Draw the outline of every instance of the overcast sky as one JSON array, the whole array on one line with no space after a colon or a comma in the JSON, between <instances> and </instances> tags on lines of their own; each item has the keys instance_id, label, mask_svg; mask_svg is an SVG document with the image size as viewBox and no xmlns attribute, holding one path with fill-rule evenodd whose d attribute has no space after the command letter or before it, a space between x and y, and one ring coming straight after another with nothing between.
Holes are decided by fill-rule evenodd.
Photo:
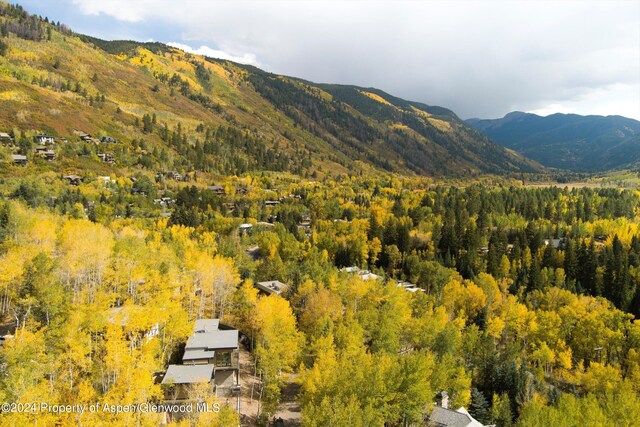
<instances>
[{"instance_id":1,"label":"overcast sky","mask_svg":"<svg viewBox=\"0 0 640 427\"><path fill-rule=\"evenodd\" d=\"M352 84L379 88L402 98L448 107L462 117L496 118L516 109L545 115L556 112L611 115L616 114L640 119L640 0L617 1L409 1L403 2L271 1L139 0L16 0L28 10L65 23L76 31L106 39L156 40L205 54L253 64L268 71L304 78L316 82Z\"/></svg>"}]
</instances>

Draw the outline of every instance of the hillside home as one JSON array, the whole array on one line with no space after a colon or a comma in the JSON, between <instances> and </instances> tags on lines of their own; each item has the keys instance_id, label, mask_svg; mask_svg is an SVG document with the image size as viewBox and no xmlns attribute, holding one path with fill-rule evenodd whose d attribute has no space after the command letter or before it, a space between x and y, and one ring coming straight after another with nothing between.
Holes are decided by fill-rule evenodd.
<instances>
[{"instance_id":1,"label":"hillside home","mask_svg":"<svg viewBox=\"0 0 640 427\"><path fill-rule=\"evenodd\" d=\"M244 234L248 234L251 230L253 228L253 224L249 223L244 223L239 226L239 232L241 235Z\"/></svg>"},{"instance_id":2,"label":"hillside home","mask_svg":"<svg viewBox=\"0 0 640 427\"><path fill-rule=\"evenodd\" d=\"M356 275L360 277L361 279L366 281L369 280L378 280L382 279L382 277L373 273L368 270L363 270L356 266L349 267L345 267L339 270L343 272Z\"/></svg>"},{"instance_id":3,"label":"hillside home","mask_svg":"<svg viewBox=\"0 0 640 427\"><path fill-rule=\"evenodd\" d=\"M227 194L223 186L217 185L210 185L212 186L208 186L208 190L210 190L214 192L214 194L222 196Z\"/></svg>"},{"instance_id":4,"label":"hillside home","mask_svg":"<svg viewBox=\"0 0 640 427\"><path fill-rule=\"evenodd\" d=\"M201 384L209 384L212 391L214 386L212 381L214 374L214 365L169 365L167 370L162 380L161 384L171 388L166 394L166 398L171 401L180 400L186 400L190 398L190 390L194 385Z\"/></svg>"},{"instance_id":5,"label":"hillside home","mask_svg":"<svg viewBox=\"0 0 640 427\"><path fill-rule=\"evenodd\" d=\"M44 148L37 148L36 150L36 154L40 157L41 157L48 161L53 161L55 158L55 151L50 149Z\"/></svg>"},{"instance_id":6,"label":"hillside home","mask_svg":"<svg viewBox=\"0 0 640 427\"><path fill-rule=\"evenodd\" d=\"M405 289L406 291L414 293L417 292L425 292L425 290L419 287L415 284L408 282L401 281L397 283L397 286Z\"/></svg>"},{"instance_id":7,"label":"hillside home","mask_svg":"<svg viewBox=\"0 0 640 427\"><path fill-rule=\"evenodd\" d=\"M108 136L103 136L100 140L101 143L116 143L118 142L115 138Z\"/></svg>"},{"instance_id":8,"label":"hillside home","mask_svg":"<svg viewBox=\"0 0 640 427\"><path fill-rule=\"evenodd\" d=\"M100 159L102 162L111 164L115 163L115 158L110 154L101 153L97 155Z\"/></svg>"},{"instance_id":9,"label":"hillside home","mask_svg":"<svg viewBox=\"0 0 640 427\"><path fill-rule=\"evenodd\" d=\"M176 171L168 171L166 174L166 176L176 181L178 181L182 180L182 178L181 174Z\"/></svg>"},{"instance_id":10,"label":"hillside home","mask_svg":"<svg viewBox=\"0 0 640 427\"><path fill-rule=\"evenodd\" d=\"M11 155L13 163L18 165L25 166L27 163L27 157L24 155L12 154L14 155Z\"/></svg>"},{"instance_id":11,"label":"hillside home","mask_svg":"<svg viewBox=\"0 0 640 427\"><path fill-rule=\"evenodd\" d=\"M0 143L5 144L11 144L13 143L13 139L9 134L4 132L0 132Z\"/></svg>"},{"instance_id":12,"label":"hillside home","mask_svg":"<svg viewBox=\"0 0 640 427\"><path fill-rule=\"evenodd\" d=\"M34 137L35 142L41 145L50 144L56 143L54 137L49 135L43 134L39 134Z\"/></svg>"},{"instance_id":13,"label":"hillside home","mask_svg":"<svg viewBox=\"0 0 640 427\"><path fill-rule=\"evenodd\" d=\"M62 177L69 182L69 184L77 186L81 183L82 179L83 178L77 175L66 175Z\"/></svg>"},{"instance_id":14,"label":"hillside home","mask_svg":"<svg viewBox=\"0 0 640 427\"><path fill-rule=\"evenodd\" d=\"M186 343L185 350L182 360L183 365L205 365L213 367L213 382L217 396L229 396L238 391L239 379L239 331L220 324L218 319L196 319L193 333Z\"/></svg>"},{"instance_id":15,"label":"hillside home","mask_svg":"<svg viewBox=\"0 0 640 427\"><path fill-rule=\"evenodd\" d=\"M267 281L259 282L255 283L256 288L258 288L259 292L264 295L273 295L271 294L281 295L289 286L277 280Z\"/></svg>"},{"instance_id":16,"label":"hillside home","mask_svg":"<svg viewBox=\"0 0 640 427\"><path fill-rule=\"evenodd\" d=\"M554 249L557 249L563 246L564 246L565 242L566 239L562 238L564 239L545 239L544 242L545 246L552 245Z\"/></svg>"}]
</instances>

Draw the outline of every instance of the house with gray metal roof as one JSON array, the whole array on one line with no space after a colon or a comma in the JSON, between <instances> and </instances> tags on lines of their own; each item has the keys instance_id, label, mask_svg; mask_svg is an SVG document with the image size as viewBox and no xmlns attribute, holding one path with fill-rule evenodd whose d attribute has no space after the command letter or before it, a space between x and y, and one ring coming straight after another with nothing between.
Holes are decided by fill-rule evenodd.
<instances>
[{"instance_id":1,"label":"house with gray metal roof","mask_svg":"<svg viewBox=\"0 0 640 427\"><path fill-rule=\"evenodd\" d=\"M192 384L208 382L213 379L214 369L214 365L169 365L161 384Z\"/></svg>"},{"instance_id":2,"label":"house with gray metal roof","mask_svg":"<svg viewBox=\"0 0 640 427\"><path fill-rule=\"evenodd\" d=\"M167 371L162 380L161 384L166 387L166 398L171 401L180 400L186 400L190 398L190 392L193 386L199 384L209 384L213 392L214 365L169 365Z\"/></svg>"},{"instance_id":3,"label":"house with gray metal roof","mask_svg":"<svg viewBox=\"0 0 640 427\"><path fill-rule=\"evenodd\" d=\"M182 359L183 365L202 365L211 366L214 371L214 383L217 395L229 395L238 387L239 377L239 331L220 324L219 319L197 319L194 326L194 332L187 341Z\"/></svg>"}]
</instances>

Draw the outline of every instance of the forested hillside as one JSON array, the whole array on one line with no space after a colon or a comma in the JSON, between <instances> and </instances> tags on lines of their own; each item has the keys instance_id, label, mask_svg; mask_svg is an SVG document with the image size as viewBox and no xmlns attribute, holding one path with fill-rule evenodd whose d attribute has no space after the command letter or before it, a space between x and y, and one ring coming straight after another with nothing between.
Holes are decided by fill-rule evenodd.
<instances>
[{"instance_id":1,"label":"forested hillside","mask_svg":"<svg viewBox=\"0 0 640 427\"><path fill-rule=\"evenodd\" d=\"M141 165L150 169L173 168L184 174L190 171L240 173L250 170L286 170L303 175L340 173L347 170L374 173L381 170L401 173L437 176L467 176L485 173L539 172L540 166L494 144L445 109L397 99L374 89L317 85L292 78L270 74L256 68L189 54L159 43L109 42L76 34L63 25L51 23L29 15L18 7L1 5L2 48L0 55L0 93L4 108L0 112L0 132L10 132L21 141L41 132L73 140L75 130L95 136L112 136L120 142L115 157L119 165L134 166L138 156L129 154L143 141L147 154ZM229 128L246 140L240 147L215 131ZM221 151L225 154L224 164L217 163ZM263 162L251 163L256 155L262 156ZM144 122L145 117L153 118L153 123Z\"/></svg>"},{"instance_id":2,"label":"forested hillside","mask_svg":"<svg viewBox=\"0 0 640 427\"><path fill-rule=\"evenodd\" d=\"M640 121L618 116L582 116L574 114L553 114L545 117L521 112L511 112L501 119L490 120L470 119L465 122L482 132L499 144L514 150L549 167L587 171L601 171L616 169L637 167L640 161Z\"/></svg>"}]
</instances>

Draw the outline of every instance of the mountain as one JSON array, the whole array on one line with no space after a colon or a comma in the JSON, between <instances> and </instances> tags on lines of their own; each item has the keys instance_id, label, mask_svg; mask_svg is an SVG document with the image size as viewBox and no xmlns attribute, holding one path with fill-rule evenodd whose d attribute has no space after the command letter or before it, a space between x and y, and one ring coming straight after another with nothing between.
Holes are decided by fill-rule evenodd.
<instances>
[{"instance_id":1,"label":"mountain","mask_svg":"<svg viewBox=\"0 0 640 427\"><path fill-rule=\"evenodd\" d=\"M584 116L572 114L555 114L543 117L534 114L519 112L512 112L500 119L491 120L469 119L467 123L485 134L497 143L514 150L549 167L587 171L599 171L637 166L640 162L640 121L618 116Z\"/></svg>"},{"instance_id":2,"label":"mountain","mask_svg":"<svg viewBox=\"0 0 640 427\"><path fill-rule=\"evenodd\" d=\"M358 172L375 173L387 171L408 175L459 176L540 171L540 165L497 145L468 125L448 109L399 99L377 89L314 83L295 78L272 74L251 66L190 54L160 43L141 43L133 41L106 41L74 33L66 27L29 14L19 7L0 3L0 100L0 132L12 132L24 141L41 132L77 141L74 132L113 137L121 143L112 150L118 166L231 174L260 170L288 171L299 175L322 176L334 173ZM63 162L70 170L78 164L78 160L69 155Z\"/></svg>"}]
</instances>

